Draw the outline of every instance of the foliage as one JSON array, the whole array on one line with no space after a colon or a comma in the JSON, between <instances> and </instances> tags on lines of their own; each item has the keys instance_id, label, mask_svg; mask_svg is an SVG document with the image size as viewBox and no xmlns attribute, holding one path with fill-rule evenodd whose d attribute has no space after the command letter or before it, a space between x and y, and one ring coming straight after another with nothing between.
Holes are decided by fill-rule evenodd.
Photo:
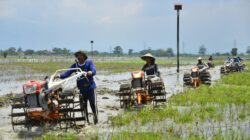
<instances>
[{"instance_id":1,"label":"foliage","mask_svg":"<svg viewBox=\"0 0 250 140\"><path fill-rule=\"evenodd\" d=\"M129 49L128 51L128 55L132 55L133 51L133 49Z\"/></svg>"},{"instance_id":2,"label":"foliage","mask_svg":"<svg viewBox=\"0 0 250 140\"><path fill-rule=\"evenodd\" d=\"M113 51L114 54L117 55L122 55L123 54L123 50L121 46L116 46Z\"/></svg>"},{"instance_id":3,"label":"foliage","mask_svg":"<svg viewBox=\"0 0 250 140\"><path fill-rule=\"evenodd\" d=\"M165 49L158 49L154 50L150 49L140 51L140 54L143 55L147 53L150 53L155 56L161 57L165 56L170 57L174 56L174 53L172 48L169 48Z\"/></svg>"},{"instance_id":4,"label":"foliage","mask_svg":"<svg viewBox=\"0 0 250 140\"><path fill-rule=\"evenodd\" d=\"M52 53L54 53L60 55L69 55L70 54L70 50L66 48L61 49L63 48L58 48L56 47L52 49Z\"/></svg>"},{"instance_id":5,"label":"foliage","mask_svg":"<svg viewBox=\"0 0 250 140\"><path fill-rule=\"evenodd\" d=\"M232 48L231 53L233 56L237 56L237 52L239 50L236 48Z\"/></svg>"},{"instance_id":6,"label":"foliage","mask_svg":"<svg viewBox=\"0 0 250 140\"><path fill-rule=\"evenodd\" d=\"M24 54L27 55L33 55L35 51L31 49L28 49L24 51Z\"/></svg>"},{"instance_id":7,"label":"foliage","mask_svg":"<svg viewBox=\"0 0 250 140\"><path fill-rule=\"evenodd\" d=\"M4 51L3 54L4 58L6 58L8 54L7 51Z\"/></svg>"},{"instance_id":8,"label":"foliage","mask_svg":"<svg viewBox=\"0 0 250 140\"><path fill-rule=\"evenodd\" d=\"M205 55L207 50L206 49L204 45L201 45L199 49L199 54L203 56Z\"/></svg>"}]
</instances>

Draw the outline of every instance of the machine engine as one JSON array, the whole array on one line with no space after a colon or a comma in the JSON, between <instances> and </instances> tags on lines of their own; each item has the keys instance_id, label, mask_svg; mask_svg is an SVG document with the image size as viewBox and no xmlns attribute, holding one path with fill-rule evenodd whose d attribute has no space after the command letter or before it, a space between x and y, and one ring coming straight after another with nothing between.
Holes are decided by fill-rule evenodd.
<instances>
[{"instance_id":1,"label":"machine engine","mask_svg":"<svg viewBox=\"0 0 250 140\"><path fill-rule=\"evenodd\" d=\"M145 87L145 75L143 71L134 71L136 72L132 72L132 88L135 89L140 89Z\"/></svg>"},{"instance_id":2,"label":"machine engine","mask_svg":"<svg viewBox=\"0 0 250 140\"><path fill-rule=\"evenodd\" d=\"M45 92L48 88L47 83L47 81L40 81L42 82L34 81L28 81L30 82L26 82L23 86L23 92L25 96L25 103L27 107L34 108L42 107L44 109L48 109L48 97Z\"/></svg>"}]
</instances>

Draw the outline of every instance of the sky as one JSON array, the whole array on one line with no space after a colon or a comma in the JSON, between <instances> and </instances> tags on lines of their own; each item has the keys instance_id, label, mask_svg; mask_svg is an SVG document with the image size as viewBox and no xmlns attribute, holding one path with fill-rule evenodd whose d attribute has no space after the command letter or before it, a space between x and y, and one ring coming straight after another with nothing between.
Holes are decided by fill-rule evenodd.
<instances>
[{"instance_id":1,"label":"sky","mask_svg":"<svg viewBox=\"0 0 250 140\"><path fill-rule=\"evenodd\" d=\"M245 52L247 47L250 46L250 0L0 0L0 49L5 49L11 47L21 47L24 49L36 49L34 50L49 49L56 47L67 48L73 51L80 50L90 51L90 41L94 40L94 50L103 51L108 52L116 46L121 46L126 54L129 48L138 51L146 48L157 49L161 49L172 48L176 51L176 12L173 4L180 3L184 6L180 13L180 51L186 53L197 53L200 46L204 44L208 53L223 52L229 52L236 45L240 52Z\"/></svg>"}]
</instances>

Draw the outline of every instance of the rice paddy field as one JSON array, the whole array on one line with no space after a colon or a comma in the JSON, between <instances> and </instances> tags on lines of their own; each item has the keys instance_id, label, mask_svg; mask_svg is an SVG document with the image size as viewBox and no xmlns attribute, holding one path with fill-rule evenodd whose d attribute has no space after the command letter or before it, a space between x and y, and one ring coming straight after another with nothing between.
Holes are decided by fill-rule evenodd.
<instances>
[{"instance_id":1,"label":"rice paddy field","mask_svg":"<svg viewBox=\"0 0 250 140\"><path fill-rule=\"evenodd\" d=\"M0 67L13 67L18 66L35 70L38 72L49 73L55 72L57 69L66 68L70 67L73 61L75 60L71 57L65 57L61 56L53 57L50 58L49 56L45 57L37 56L35 56L31 58L23 58L11 57L7 59L0 58ZM140 57L136 57L132 56L134 57L99 57L92 59L95 63L96 69L99 71L107 71L111 73L116 73L132 71L140 69L146 63L139 58ZM171 67L176 66L176 58L174 57L164 58L166 57L158 57L156 62L159 66L160 67ZM186 65L195 64L197 61L197 57L181 57L180 60L180 65ZM215 65L222 65L224 61L225 60L219 57L218 59L214 60ZM204 56L204 60L205 62L208 57L209 56Z\"/></svg>"},{"instance_id":2,"label":"rice paddy field","mask_svg":"<svg viewBox=\"0 0 250 140\"><path fill-rule=\"evenodd\" d=\"M166 105L158 108L148 107L141 110L128 110L117 116L111 117L110 118L111 129L104 133L99 133L95 132L90 135L83 135L89 139L112 139L116 140L121 139L132 139L139 140L144 139L148 140L153 139L196 139L213 139L217 140L226 139L230 140L233 139L250 139L250 82L249 80L250 76L250 70L245 70L244 72L238 73L234 73L224 76L219 80L211 87L203 86L196 89L186 89L183 93L175 95L169 98ZM50 133L43 135L42 139L46 139L51 138L58 139L58 137L64 139L82 139L82 137L78 137L77 134L59 135L55 136Z\"/></svg>"},{"instance_id":3,"label":"rice paddy field","mask_svg":"<svg viewBox=\"0 0 250 140\"><path fill-rule=\"evenodd\" d=\"M190 88L186 88L180 93L169 97L165 105L155 108L148 106L142 109L131 109L120 111L118 115L112 115L108 117L107 127L105 129L96 127L91 129L85 128L81 130L74 131L62 132L47 130L41 135L34 138L40 140L59 140L91 139L96 140L109 139L113 140L128 139L138 140L165 139L188 139L192 140L201 139L214 139L218 140L223 139L250 139L250 80L250 70L246 69L245 71L237 73L231 73L228 75L221 75L221 79L214 81L213 86L202 86L196 89ZM13 80L21 83L26 80L42 78L45 75L51 75L55 70L69 67L74 59L68 58L67 59L54 61L47 60L42 61L35 59L31 61L10 59L7 61L1 59L0 67L1 71L6 71L1 76L3 80ZM140 69L144 63L140 58L133 59L117 58L117 60L108 61L94 60L96 68L101 73L124 75L121 73ZM159 59L157 62L160 68L175 66L176 64L174 59ZM181 65L192 65L196 63L196 59L181 59ZM216 65L223 65L223 60L219 59L215 61ZM8 100L8 96L1 96L0 101ZM15 69L14 73L8 72L8 69ZM11 78L6 77L6 73L8 76L12 75ZM250 66L249 61L246 66ZM12 97L16 95L8 94Z\"/></svg>"}]
</instances>

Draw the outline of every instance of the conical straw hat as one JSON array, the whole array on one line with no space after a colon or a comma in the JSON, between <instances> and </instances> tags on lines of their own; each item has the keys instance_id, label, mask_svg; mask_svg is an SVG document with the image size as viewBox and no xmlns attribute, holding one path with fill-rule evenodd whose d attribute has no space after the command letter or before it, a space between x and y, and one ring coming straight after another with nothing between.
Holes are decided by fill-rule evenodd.
<instances>
[{"instance_id":1,"label":"conical straw hat","mask_svg":"<svg viewBox=\"0 0 250 140\"><path fill-rule=\"evenodd\" d=\"M148 53L142 56L141 57L142 60L146 60L144 59L147 58L147 57L152 59L155 60L155 58L152 54Z\"/></svg>"}]
</instances>

